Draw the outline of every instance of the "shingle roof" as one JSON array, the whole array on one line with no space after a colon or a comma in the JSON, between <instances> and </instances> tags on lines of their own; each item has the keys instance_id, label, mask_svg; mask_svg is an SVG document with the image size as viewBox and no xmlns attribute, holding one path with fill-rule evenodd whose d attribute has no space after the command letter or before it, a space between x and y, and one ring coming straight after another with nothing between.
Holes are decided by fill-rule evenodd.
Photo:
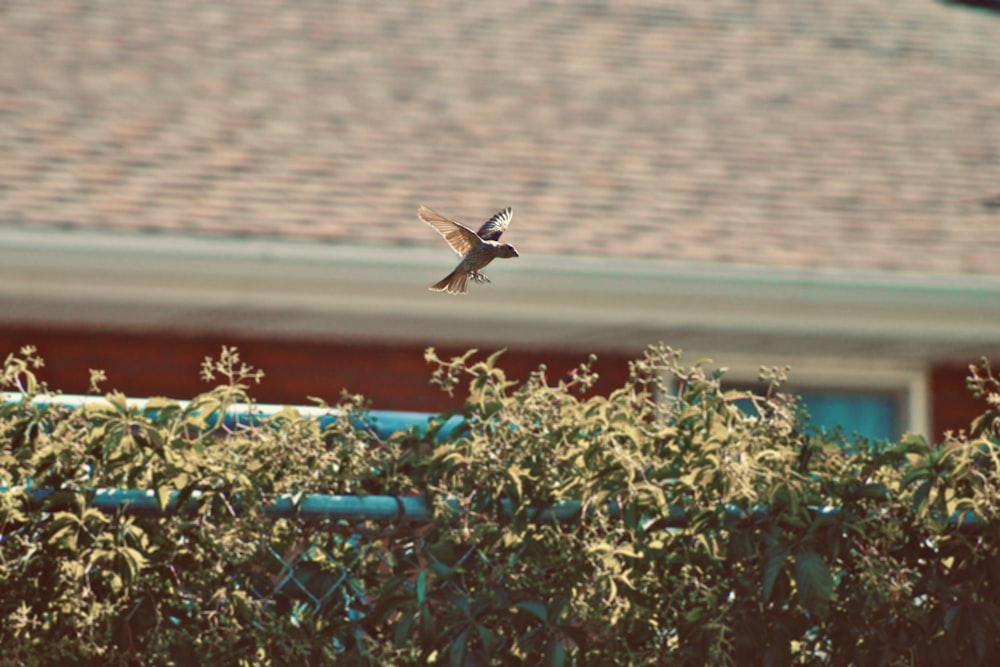
<instances>
[{"instance_id":1,"label":"shingle roof","mask_svg":"<svg viewBox=\"0 0 1000 667\"><path fill-rule=\"evenodd\" d=\"M1000 211L988 203L1000 193L1000 17L928 0L846 0L834 3L727 0L536 2L350 2L255 0L234 3L50 1L0 5L0 225L92 227L279 236L379 244L440 246L440 238L414 216L419 203L476 224L504 205L515 207L508 239L525 253L635 257L809 268L1000 274Z\"/></svg>"}]
</instances>

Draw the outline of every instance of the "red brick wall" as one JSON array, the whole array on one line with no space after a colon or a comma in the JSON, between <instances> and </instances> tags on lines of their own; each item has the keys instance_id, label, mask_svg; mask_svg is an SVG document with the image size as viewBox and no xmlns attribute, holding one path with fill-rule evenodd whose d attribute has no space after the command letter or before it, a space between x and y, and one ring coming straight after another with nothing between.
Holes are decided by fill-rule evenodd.
<instances>
[{"instance_id":1,"label":"red brick wall","mask_svg":"<svg viewBox=\"0 0 1000 667\"><path fill-rule=\"evenodd\" d=\"M238 347L242 360L266 372L261 384L251 388L251 395L262 403L309 404L306 396L317 396L333 403L344 389L370 398L374 409L444 411L460 406L462 395L450 398L428 382L433 369L423 361L424 344L387 345L346 341L269 340L221 335L185 336L177 333L135 332L19 327L0 328L0 353L4 356L27 344L35 345L46 366L37 373L52 388L67 393L87 393L90 368L105 370L109 380L101 384L102 391L117 389L132 397L159 396L187 399L213 386L199 379L200 364L206 356L218 357L222 344ZM511 378L522 380L544 362L553 381L585 361L587 353L556 350L508 350L499 363ZM601 354L595 367L601 378L595 390L605 394L622 385L628 376L627 356ZM464 353L466 348L435 348L443 359ZM494 350L482 349L476 358L482 358Z\"/></svg>"},{"instance_id":2,"label":"red brick wall","mask_svg":"<svg viewBox=\"0 0 1000 667\"><path fill-rule=\"evenodd\" d=\"M930 386L931 420L932 430L936 438L940 438L945 431L950 430L956 432L963 429L968 431L971 421L985 411L986 405L983 400L974 399L966 387L966 378L969 374L969 364L979 364L975 359L965 363L938 364L931 369L929 380Z\"/></svg>"},{"instance_id":3,"label":"red brick wall","mask_svg":"<svg viewBox=\"0 0 1000 667\"><path fill-rule=\"evenodd\" d=\"M432 369L423 361L424 344L389 345L344 341L269 340L217 335L185 336L177 333L131 332L21 327L0 328L0 354L5 355L27 344L36 345L47 364L38 373L51 387L67 393L86 393L90 368L105 369L109 380L101 384L103 390L117 389L132 397L163 395L175 398L189 398L213 386L200 381L199 368L205 356L217 357L222 345L237 346L244 360L266 372L263 382L250 391L259 402L286 404L308 404L307 396L317 396L335 402L343 388L370 398L375 409L443 411L458 407L462 396L452 399L428 383ZM968 363L935 365L929 373L932 435L937 440L945 430L967 429L972 419L983 411L984 404L972 398L965 386ZM511 377L522 380L543 362L553 380L577 367L588 355L560 350L509 350L499 362ZM596 391L605 394L622 385L627 377L629 356L601 353L595 367L601 377ZM437 348L442 359L463 353L466 348ZM493 351L481 349L483 356Z\"/></svg>"}]
</instances>

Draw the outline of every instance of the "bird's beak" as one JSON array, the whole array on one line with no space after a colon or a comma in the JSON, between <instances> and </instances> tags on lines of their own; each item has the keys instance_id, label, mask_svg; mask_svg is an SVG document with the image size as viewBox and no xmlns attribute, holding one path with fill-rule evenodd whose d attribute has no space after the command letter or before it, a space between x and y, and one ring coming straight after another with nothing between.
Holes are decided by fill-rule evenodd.
<instances>
[{"instance_id":1,"label":"bird's beak","mask_svg":"<svg viewBox=\"0 0 1000 667\"><path fill-rule=\"evenodd\" d=\"M519 254L515 247L514 249L512 246L513 257L519 257Z\"/></svg>"}]
</instances>

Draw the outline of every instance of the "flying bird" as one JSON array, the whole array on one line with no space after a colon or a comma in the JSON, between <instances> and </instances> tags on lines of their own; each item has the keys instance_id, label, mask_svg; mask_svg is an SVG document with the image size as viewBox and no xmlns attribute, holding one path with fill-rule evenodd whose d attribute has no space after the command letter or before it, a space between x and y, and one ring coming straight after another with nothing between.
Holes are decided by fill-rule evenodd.
<instances>
[{"instance_id":1,"label":"flying bird","mask_svg":"<svg viewBox=\"0 0 1000 667\"><path fill-rule=\"evenodd\" d=\"M512 217L512 209L508 207L498 212L483 224L477 232L424 206L419 206L418 216L442 235L449 244L462 258L456 269L428 289L435 291L446 291L451 294L467 294L469 278L479 283L491 281L479 271L497 257L507 258L520 256L513 245L497 241L507 228Z\"/></svg>"}]
</instances>

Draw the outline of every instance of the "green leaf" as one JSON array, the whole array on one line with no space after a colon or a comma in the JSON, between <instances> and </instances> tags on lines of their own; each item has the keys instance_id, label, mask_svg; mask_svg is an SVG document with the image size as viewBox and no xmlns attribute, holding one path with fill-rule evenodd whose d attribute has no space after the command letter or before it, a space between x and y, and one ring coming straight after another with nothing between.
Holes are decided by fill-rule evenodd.
<instances>
[{"instance_id":1,"label":"green leaf","mask_svg":"<svg viewBox=\"0 0 1000 667\"><path fill-rule=\"evenodd\" d=\"M478 623L475 627L481 643L488 654L492 654L500 642L500 639L497 634L487 627Z\"/></svg>"},{"instance_id":2,"label":"green leaf","mask_svg":"<svg viewBox=\"0 0 1000 667\"><path fill-rule=\"evenodd\" d=\"M125 547L119 551L122 561L125 565L125 572L127 575L127 584L135 580L146 563L146 559L144 555L136 549L129 547Z\"/></svg>"},{"instance_id":3,"label":"green leaf","mask_svg":"<svg viewBox=\"0 0 1000 667\"><path fill-rule=\"evenodd\" d=\"M180 404L175 400L163 397L151 397L146 400L142 410L142 414L148 417L155 414L158 421L163 421L174 414L180 412Z\"/></svg>"},{"instance_id":4,"label":"green leaf","mask_svg":"<svg viewBox=\"0 0 1000 667\"><path fill-rule=\"evenodd\" d=\"M762 589L764 600L769 600L776 580L783 568L790 551L790 546L782 542L775 542L768 547L765 556Z\"/></svg>"},{"instance_id":5,"label":"green leaf","mask_svg":"<svg viewBox=\"0 0 1000 667\"><path fill-rule=\"evenodd\" d=\"M112 406L105 402L98 402L87 402L83 407L83 411L84 415L90 418L96 418L100 417L107 418L118 414Z\"/></svg>"},{"instance_id":6,"label":"green leaf","mask_svg":"<svg viewBox=\"0 0 1000 667\"><path fill-rule=\"evenodd\" d=\"M80 523L77 516L68 512L56 512L53 516L53 520L51 524L52 531L48 540L48 544L56 544L62 542L65 547L75 550L76 546L76 536Z\"/></svg>"},{"instance_id":7,"label":"green leaf","mask_svg":"<svg viewBox=\"0 0 1000 667\"><path fill-rule=\"evenodd\" d=\"M453 603L462 613L467 618L471 619L473 615L471 607L467 595L462 595L454 599Z\"/></svg>"},{"instance_id":8,"label":"green leaf","mask_svg":"<svg viewBox=\"0 0 1000 667\"><path fill-rule=\"evenodd\" d=\"M426 600L426 589L428 574L428 570L421 570L417 576L416 581L416 595L418 603L424 604Z\"/></svg>"},{"instance_id":9,"label":"green leaf","mask_svg":"<svg viewBox=\"0 0 1000 667\"><path fill-rule=\"evenodd\" d=\"M900 483L900 488L906 488L914 481L927 478L932 473L926 463L922 462L915 466L906 473Z\"/></svg>"},{"instance_id":10,"label":"green leaf","mask_svg":"<svg viewBox=\"0 0 1000 667\"><path fill-rule=\"evenodd\" d=\"M121 593L124 589L124 582L121 576L115 572L108 572L104 578L107 584L116 595Z\"/></svg>"},{"instance_id":11,"label":"green leaf","mask_svg":"<svg viewBox=\"0 0 1000 667\"><path fill-rule=\"evenodd\" d=\"M122 393L118 391L113 391L105 395L106 400L122 414L127 414L127 397Z\"/></svg>"},{"instance_id":12,"label":"green leaf","mask_svg":"<svg viewBox=\"0 0 1000 667\"><path fill-rule=\"evenodd\" d=\"M913 497L912 510L922 515L927 503L929 495L934 483L934 478L929 478L924 481L917 489Z\"/></svg>"},{"instance_id":13,"label":"green leaf","mask_svg":"<svg viewBox=\"0 0 1000 667\"><path fill-rule=\"evenodd\" d=\"M885 484L877 483L867 483L852 493L848 499L851 500L859 499L874 500L886 500L888 497L888 490Z\"/></svg>"},{"instance_id":14,"label":"green leaf","mask_svg":"<svg viewBox=\"0 0 1000 667\"><path fill-rule=\"evenodd\" d=\"M615 553L620 556L628 558L637 559L642 558L642 555L635 549L633 545L627 543L619 545L615 548Z\"/></svg>"},{"instance_id":15,"label":"green leaf","mask_svg":"<svg viewBox=\"0 0 1000 667\"><path fill-rule=\"evenodd\" d=\"M469 634L469 629L466 629L457 636L451 643L449 651L449 662L452 667L463 667L465 664L465 660L467 652L467 646Z\"/></svg>"},{"instance_id":16,"label":"green leaf","mask_svg":"<svg viewBox=\"0 0 1000 667\"><path fill-rule=\"evenodd\" d=\"M170 501L172 491L173 491L172 487L165 485L156 488L156 496L159 507L161 511L166 511Z\"/></svg>"},{"instance_id":17,"label":"green leaf","mask_svg":"<svg viewBox=\"0 0 1000 667\"><path fill-rule=\"evenodd\" d=\"M550 639L546 654L546 664L552 667L563 667L569 664L569 656L564 646L558 637L554 636Z\"/></svg>"},{"instance_id":18,"label":"green leaf","mask_svg":"<svg viewBox=\"0 0 1000 667\"><path fill-rule=\"evenodd\" d=\"M548 623L548 613L544 604L539 601L522 601L513 605L514 608L525 611L534 616L543 623Z\"/></svg>"},{"instance_id":19,"label":"green leaf","mask_svg":"<svg viewBox=\"0 0 1000 667\"><path fill-rule=\"evenodd\" d=\"M393 633L393 638L394 644L398 647L403 647L408 643L412 629L414 618L415 610L408 610L402 614L400 618L396 621Z\"/></svg>"},{"instance_id":20,"label":"green leaf","mask_svg":"<svg viewBox=\"0 0 1000 667\"><path fill-rule=\"evenodd\" d=\"M822 617L826 615L832 595L834 586L833 577L827 565L820 555L813 551L809 550L797 553L795 559L794 576L797 588L799 602L810 614Z\"/></svg>"},{"instance_id":21,"label":"green leaf","mask_svg":"<svg viewBox=\"0 0 1000 667\"><path fill-rule=\"evenodd\" d=\"M428 644L434 640L438 632L436 619L434 614L425 612L420 614L420 635L423 642Z\"/></svg>"},{"instance_id":22,"label":"green leaf","mask_svg":"<svg viewBox=\"0 0 1000 667\"><path fill-rule=\"evenodd\" d=\"M972 627L973 643L977 657L981 660L985 659L989 650L995 643L994 626L986 624L981 620L977 618L972 621Z\"/></svg>"},{"instance_id":23,"label":"green leaf","mask_svg":"<svg viewBox=\"0 0 1000 667\"><path fill-rule=\"evenodd\" d=\"M506 352L506 348L501 348L493 353L488 357L486 361L486 365L490 368L494 368L500 356Z\"/></svg>"}]
</instances>

